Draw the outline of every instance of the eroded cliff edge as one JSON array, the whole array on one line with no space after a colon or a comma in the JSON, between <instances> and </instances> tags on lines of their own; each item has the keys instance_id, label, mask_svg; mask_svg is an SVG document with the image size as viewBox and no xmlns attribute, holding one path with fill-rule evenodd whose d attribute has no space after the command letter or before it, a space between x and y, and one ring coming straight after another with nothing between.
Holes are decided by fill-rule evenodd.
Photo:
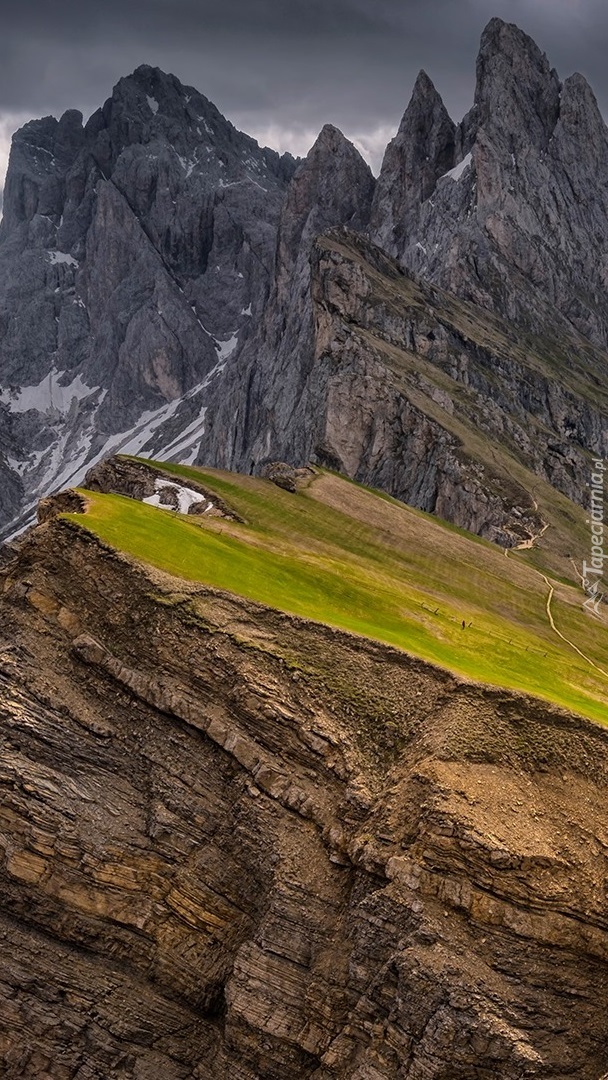
<instances>
[{"instance_id":1,"label":"eroded cliff edge","mask_svg":"<svg viewBox=\"0 0 608 1080\"><path fill-rule=\"evenodd\" d=\"M395 650L146 570L106 548L80 527L53 517L28 536L2 570L0 703L2 720L0 976L3 1010L0 1055L6 1077L268 1078L454 1080L536 1077L597 1079L608 1067L605 1038L607 929L608 747L605 731L524 696L469 685Z\"/></svg>"}]
</instances>

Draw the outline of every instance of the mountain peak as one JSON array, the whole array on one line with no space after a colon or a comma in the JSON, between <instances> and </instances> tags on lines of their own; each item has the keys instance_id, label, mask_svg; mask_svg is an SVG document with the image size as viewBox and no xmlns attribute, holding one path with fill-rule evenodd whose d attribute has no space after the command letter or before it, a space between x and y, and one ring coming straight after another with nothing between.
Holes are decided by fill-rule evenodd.
<instances>
[{"instance_id":1,"label":"mountain peak","mask_svg":"<svg viewBox=\"0 0 608 1080\"><path fill-rule=\"evenodd\" d=\"M325 124L321 130L310 151L308 156L315 156L320 153L328 152L333 154L338 153L347 153L359 155L359 153L354 146L338 128L331 124Z\"/></svg>"},{"instance_id":2,"label":"mountain peak","mask_svg":"<svg viewBox=\"0 0 608 1080\"><path fill-rule=\"evenodd\" d=\"M282 213L280 231L280 251L283 264L291 264L295 259L301 244L310 246L314 235L336 225L347 224L354 228L362 228L367 224L374 186L374 179L370 168L354 145L334 125L326 124L296 172L287 193Z\"/></svg>"},{"instance_id":3,"label":"mountain peak","mask_svg":"<svg viewBox=\"0 0 608 1080\"><path fill-rule=\"evenodd\" d=\"M451 124L450 118L441 96L432 80L425 71L421 70L416 78L409 103L401 121L399 132L411 133L412 123L418 126L420 122L427 131L438 123L441 127L446 120Z\"/></svg>"},{"instance_id":4,"label":"mountain peak","mask_svg":"<svg viewBox=\"0 0 608 1080\"><path fill-rule=\"evenodd\" d=\"M418 74L414 85L413 96L420 94L432 94L437 93L436 88L432 80L428 74L424 69L421 69Z\"/></svg>"},{"instance_id":5,"label":"mountain peak","mask_svg":"<svg viewBox=\"0 0 608 1080\"><path fill-rule=\"evenodd\" d=\"M387 148L376 190L372 215L372 234L378 243L392 254L397 254L405 235L410 229L412 212L432 194L438 179L455 165L455 145L456 127L449 115L441 97L427 73L421 70L416 80L411 98L396 135Z\"/></svg>"},{"instance_id":6,"label":"mountain peak","mask_svg":"<svg viewBox=\"0 0 608 1080\"><path fill-rule=\"evenodd\" d=\"M514 56L518 54L526 57L534 63L544 63L549 67L547 58L533 38L526 34L517 24L508 22L498 17L494 17L488 23L482 32L480 44L480 52L487 55L499 53Z\"/></svg>"},{"instance_id":7,"label":"mountain peak","mask_svg":"<svg viewBox=\"0 0 608 1080\"><path fill-rule=\"evenodd\" d=\"M593 90L583 75L575 73L564 81L560 105L560 121L556 130L556 142L571 175L580 175L582 166L586 163L585 173L592 186L596 186L594 177L604 175L608 164L608 129L602 115Z\"/></svg>"},{"instance_id":8,"label":"mountain peak","mask_svg":"<svg viewBox=\"0 0 608 1080\"><path fill-rule=\"evenodd\" d=\"M605 130L605 126L594 91L585 77L580 73L576 72L565 80L563 86L561 115L563 120L567 111L576 109L580 113L584 113L590 120L599 121Z\"/></svg>"},{"instance_id":9,"label":"mountain peak","mask_svg":"<svg viewBox=\"0 0 608 1080\"><path fill-rule=\"evenodd\" d=\"M494 17L483 31L477 63L477 80L475 102L479 109L479 125L487 129L502 130L516 143L543 149L550 139L559 115L561 85L556 72L552 69L546 56L534 41L516 25Z\"/></svg>"},{"instance_id":10,"label":"mountain peak","mask_svg":"<svg viewBox=\"0 0 608 1080\"><path fill-rule=\"evenodd\" d=\"M140 64L133 72L131 77L143 79L153 77L169 78L170 76L157 66L154 66L146 64Z\"/></svg>"},{"instance_id":11,"label":"mountain peak","mask_svg":"<svg viewBox=\"0 0 608 1080\"><path fill-rule=\"evenodd\" d=\"M165 72L159 68L144 64L136 68L131 74L121 78L113 89L111 101L121 103L128 109L134 109L138 101L150 107L151 112L155 115L157 111L172 113L176 108L181 112L186 94L186 89L175 75Z\"/></svg>"},{"instance_id":12,"label":"mountain peak","mask_svg":"<svg viewBox=\"0 0 608 1080\"><path fill-rule=\"evenodd\" d=\"M482 48L486 41L496 40L509 37L513 38L524 37L528 37L516 24L508 22L497 16L493 16L485 27L482 33ZM527 38L533 45L535 44L531 38Z\"/></svg>"},{"instance_id":13,"label":"mountain peak","mask_svg":"<svg viewBox=\"0 0 608 1080\"><path fill-rule=\"evenodd\" d=\"M539 47L534 40L516 25L495 17L487 25L482 33L478 61L478 65L490 65L494 62L501 62L512 69L532 68L548 76L554 74L545 53Z\"/></svg>"}]
</instances>

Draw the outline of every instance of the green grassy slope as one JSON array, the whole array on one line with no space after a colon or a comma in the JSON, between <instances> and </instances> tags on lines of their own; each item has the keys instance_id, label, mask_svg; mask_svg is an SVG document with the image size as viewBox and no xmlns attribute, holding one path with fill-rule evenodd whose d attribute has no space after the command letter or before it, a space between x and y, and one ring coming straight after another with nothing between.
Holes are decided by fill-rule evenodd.
<instances>
[{"instance_id":1,"label":"green grassy slope","mask_svg":"<svg viewBox=\"0 0 608 1080\"><path fill-rule=\"evenodd\" d=\"M294 496L261 479L157 462L158 467L187 481L198 480L232 506L245 523L225 519L182 516L119 496L84 492L89 502L87 516L67 515L111 545L176 577L208 584L276 608L386 642L477 681L530 692L597 720L608 721L608 679L558 638L550 628L545 609L548 589L539 572L525 562L526 553L505 555L500 549L402 504L329 473L319 472L307 489ZM582 612L582 592L557 582L553 611L557 624L596 665L605 666L607 627Z\"/></svg>"}]
</instances>

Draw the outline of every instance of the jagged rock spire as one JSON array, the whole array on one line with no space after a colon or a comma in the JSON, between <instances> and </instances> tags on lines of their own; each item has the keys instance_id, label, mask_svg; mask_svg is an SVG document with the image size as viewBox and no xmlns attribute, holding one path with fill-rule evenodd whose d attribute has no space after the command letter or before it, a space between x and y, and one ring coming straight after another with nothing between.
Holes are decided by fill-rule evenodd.
<instances>
[{"instance_id":1,"label":"jagged rock spire","mask_svg":"<svg viewBox=\"0 0 608 1080\"><path fill-rule=\"evenodd\" d=\"M370 168L354 145L334 125L326 124L295 175L288 189L281 217L278 258L283 267L293 264L302 243L335 225L347 225L356 230L364 228L368 223L375 182Z\"/></svg>"},{"instance_id":2,"label":"jagged rock spire","mask_svg":"<svg viewBox=\"0 0 608 1080\"><path fill-rule=\"evenodd\" d=\"M500 131L504 136L508 135L514 146L544 148L549 141L559 117L561 84L556 71L552 69L546 56L531 38L516 26L494 17L483 32L477 63L477 79L475 99L478 111L478 123L488 131Z\"/></svg>"},{"instance_id":3,"label":"jagged rock spire","mask_svg":"<svg viewBox=\"0 0 608 1080\"><path fill-rule=\"evenodd\" d=\"M66 174L82 147L84 139L81 113L75 110L69 110L58 120L51 116L28 122L14 135L4 191L3 221L0 230L0 238L4 238L16 229L27 226L36 215L58 218L62 210Z\"/></svg>"},{"instance_id":4,"label":"jagged rock spire","mask_svg":"<svg viewBox=\"0 0 608 1080\"><path fill-rule=\"evenodd\" d=\"M573 165L579 162L582 154L593 159L597 172L604 177L608 174L608 129L601 114L597 100L587 80L578 72L564 81L560 107L560 120L556 134L565 158L569 155L565 143L568 142L571 148L570 160Z\"/></svg>"},{"instance_id":5,"label":"jagged rock spire","mask_svg":"<svg viewBox=\"0 0 608 1080\"><path fill-rule=\"evenodd\" d=\"M426 72L421 71L417 77L411 100L401 122L398 132L386 150L376 191L372 213L371 230L375 239L392 253L396 253L411 222L412 213L432 194L438 178L454 165L456 127L449 115L441 97Z\"/></svg>"}]
</instances>

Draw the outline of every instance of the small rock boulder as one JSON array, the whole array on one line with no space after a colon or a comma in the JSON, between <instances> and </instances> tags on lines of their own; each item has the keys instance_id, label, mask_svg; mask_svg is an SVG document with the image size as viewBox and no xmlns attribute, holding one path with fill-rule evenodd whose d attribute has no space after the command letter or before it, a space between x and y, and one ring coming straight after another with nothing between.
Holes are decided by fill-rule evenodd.
<instances>
[{"instance_id":1,"label":"small rock boulder","mask_svg":"<svg viewBox=\"0 0 608 1080\"><path fill-rule=\"evenodd\" d=\"M297 489L298 472L294 467L282 462L273 462L264 467L262 471L262 476L283 489L290 492L295 493Z\"/></svg>"}]
</instances>

